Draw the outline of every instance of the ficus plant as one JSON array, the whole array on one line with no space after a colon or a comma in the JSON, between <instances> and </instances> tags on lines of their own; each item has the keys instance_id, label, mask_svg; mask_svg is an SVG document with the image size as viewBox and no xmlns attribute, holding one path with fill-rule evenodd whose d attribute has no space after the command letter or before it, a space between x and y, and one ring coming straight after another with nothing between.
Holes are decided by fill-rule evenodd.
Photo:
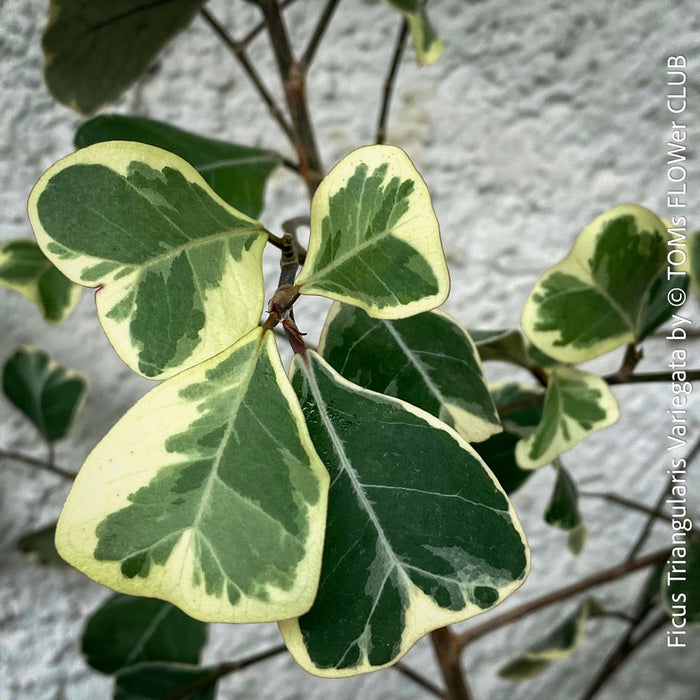
<instances>
[{"instance_id":1,"label":"ficus plant","mask_svg":"<svg viewBox=\"0 0 700 700\"><path fill-rule=\"evenodd\" d=\"M596 494L649 517L628 560L504 613L488 613L526 582L531 556L524 529L509 498L535 471L553 465L553 491L543 518L566 533L570 552L581 553L588 533L577 504L581 495L561 456L592 434L616 423L620 410L610 384L694 379L698 370L684 370L684 378L635 373L643 342L680 313L668 300L671 289L687 290L697 262L698 235L682 245L689 251L681 280L667 276L669 245L677 243L666 222L641 205L613 205L578 234L567 257L544 273L524 303L521 329L467 330L439 308L449 295L449 276L429 188L403 149L384 144L393 80L409 33L420 64L436 61L444 49L421 1L385 3L401 14L396 46L381 107L376 144L356 148L325 173L316 144L303 81L338 2L325 3L308 46L298 58L287 34L282 2L255 0L263 19L245 40L235 41L200 0L71 3L53 0L44 41L46 85L60 102L90 114L121 94L149 65L163 45L199 14L230 48L293 146L296 161L268 150L211 139L139 116L97 115L82 123L75 136L76 150L43 173L29 196L28 212L36 240L12 240L0 247L0 283L25 295L51 323L63 322L78 302L80 286L94 288L98 318L115 351L133 371L158 383L107 432L79 470L56 525L23 537L17 546L46 565L71 565L115 592L88 621L80 644L88 665L115 678L115 698L213 698L219 678L287 650L304 670L325 678L346 677L395 666L429 692L453 698L471 697L460 654L473 640L546 606L582 596L550 632L499 662L503 679L522 680L573 654L590 617L623 618L629 629L582 697L592 697L643 641L677 615L681 597L688 624L699 623L699 546L691 532L683 542L689 582L668 587L664 569L670 549L639 555L654 521L671 519L660 503L649 507L614 494ZM47 462L5 450L0 455L72 478L75 474L56 465L52 445L66 435L87 391L87 380L37 348L22 347L7 358L3 371L4 395L32 422L49 447ZM200 666L208 622L244 623L277 621L284 645L247 659ZM277 167L288 167L302 178L312 198L280 232L267 229L264 202L265 181ZM286 111L276 104L247 54L246 47L262 31L267 31L285 91ZM611 608L587 591L639 569L648 570L646 584L625 610ZM317 348L309 343L295 303L307 294L333 299ZM444 687L403 666L400 660L419 639L431 635ZM487 383L481 363L504 361L527 371L534 381ZM281 252L277 290L266 301L261 257L268 244ZM623 366L604 377L576 366L626 346ZM286 369L276 344L284 338L294 355ZM458 633L449 626L482 614L483 621ZM308 246L296 233L308 222Z\"/></svg>"}]
</instances>

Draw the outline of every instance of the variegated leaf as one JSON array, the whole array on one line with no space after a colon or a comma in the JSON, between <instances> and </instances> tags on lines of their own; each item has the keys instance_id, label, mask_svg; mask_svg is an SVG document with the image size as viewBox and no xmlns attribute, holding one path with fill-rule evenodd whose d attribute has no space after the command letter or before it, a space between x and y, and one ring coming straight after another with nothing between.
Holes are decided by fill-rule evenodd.
<instances>
[{"instance_id":1,"label":"variegated leaf","mask_svg":"<svg viewBox=\"0 0 700 700\"><path fill-rule=\"evenodd\" d=\"M74 282L98 288L96 300L100 320L117 353L136 371L150 378L164 378L219 353L259 323L263 300L261 258L267 235L261 224L230 207L214 193L189 163L159 148L132 142L107 142L83 149L51 166L34 188L29 199L29 214L39 245L52 262Z\"/></svg>"},{"instance_id":2,"label":"variegated leaf","mask_svg":"<svg viewBox=\"0 0 700 700\"><path fill-rule=\"evenodd\" d=\"M128 412L89 455L73 486L57 525L57 550L66 560L95 580L120 592L168 600L198 620L241 622L278 620L303 613L313 601L319 576L329 476L311 444L299 405L285 374L272 335L257 327L229 350L158 385Z\"/></svg>"},{"instance_id":3,"label":"variegated leaf","mask_svg":"<svg viewBox=\"0 0 700 700\"><path fill-rule=\"evenodd\" d=\"M340 162L325 178L314 195L311 212L311 231L305 264L297 280L302 294L318 294L362 308L373 318L402 318L437 307L446 299L449 291L449 277L442 249L438 225L426 185L405 153L394 146L369 146L354 151Z\"/></svg>"},{"instance_id":4,"label":"variegated leaf","mask_svg":"<svg viewBox=\"0 0 700 700\"><path fill-rule=\"evenodd\" d=\"M330 471L332 480L321 580L313 608L301 618L280 622L281 631L292 656L310 673L327 677L341 677L372 671L394 663L429 631L473 616L500 603L523 583L529 568L529 552L518 520L499 484L474 451L457 433L428 413L405 402L358 387L337 374L317 353L309 352L307 363L295 357L291 381L300 399L314 445Z\"/></svg>"},{"instance_id":5,"label":"variegated leaf","mask_svg":"<svg viewBox=\"0 0 700 700\"><path fill-rule=\"evenodd\" d=\"M523 469L536 469L548 464L591 434L615 423L620 416L617 401L604 380L596 375L571 368L559 367L550 371L542 418L535 431L527 438L520 441L516 447L516 460Z\"/></svg>"},{"instance_id":6,"label":"variegated leaf","mask_svg":"<svg viewBox=\"0 0 700 700\"><path fill-rule=\"evenodd\" d=\"M452 317L440 312L428 312L400 320L373 319L360 309L337 303L331 308L321 336L319 351L329 364L347 379L365 388L399 398L427 411L452 427L468 442L480 442L501 431L500 421L485 381L476 348L466 331Z\"/></svg>"},{"instance_id":7,"label":"variegated leaf","mask_svg":"<svg viewBox=\"0 0 700 700\"><path fill-rule=\"evenodd\" d=\"M443 53L444 45L437 35L427 15L425 3L420 0L384 0L387 4L401 13L408 22L415 51L420 64L426 66L431 64L438 60Z\"/></svg>"}]
</instances>

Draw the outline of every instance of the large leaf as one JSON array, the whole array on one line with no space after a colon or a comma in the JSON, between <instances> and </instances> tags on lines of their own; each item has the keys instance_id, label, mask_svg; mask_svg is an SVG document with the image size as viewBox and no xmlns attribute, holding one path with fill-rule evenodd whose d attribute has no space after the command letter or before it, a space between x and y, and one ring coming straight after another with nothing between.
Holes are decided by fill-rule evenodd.
<instances>
[{"instance_id":1,"label":"large leaf","mask_svg":"<svg viewBox=\"0 0 700 700\"><path fill-rule=\"evenodd\" d=\"M213 192L191 165L174 155L154 147L131 142L106 142L83 149L51 166L34 188L29 199L29 214L40 246L51 260L74 282L98 288L96 300L100 320L115 349L131 368L151 378L163 378L206 359L223 350L259 323L263 300L261 258L267 235L261 224L228 206Z\"/></svg>"},{"instance_id":2,"label":"large leaf","mask_svg":"<svg viewBox=\"0 0 700 700\"><path fill-rule=\"evenodd\" d=\"M16 239L5 242L0 248L0 286L6 287L18 292L35 304L48 323L58 323L64 320L73 310L79 301L81 288L70 281L46 258L36 243L22 239Z\"/></svg>"},{"instance_id":3,"label":"large leaf","mask_svg":"<svg viewBox=\"0 0 700 700\"><path fill-rule=\"evenodd\" d=\"M46 353L36 348L26 346L18 349L8 358L4 366L2 380L3 390L8 399L34 424L44 438L50 442L62 439L67 433L74 418L81 406L86 392L87 382L83 376L69 368L58 364Z\"/></svg>"},{"instance_id":4,"label":"large leaf","mask_svg":"<svg viewBox=\"0 0 700 700\"><path fill-rule=\"evenodd\" d=\"M90 455L76 479L58 523L57 544L60 555L88 576L118 591L171 601L194 618L210 621L245 622L274 620L301 614L311 606L318 581L326 510L328 475L311 444L300 408L283 369L272 335L256 328L229 350L157 386L136 404L116 425Z\"/></svg>"},{"instance_id":5,"label":"large leaf","mask_svg":"<svg viewBox=\"0 0 700 700\"><path fill-rule=\"evenodd\" d=\"M49 19L43 38L46 82L54 97L64 104L83 113L89 113L115 99L139 77L162 47L177 33L188 25L203 4L203 0L79 0L51 0Z\"/></svg>"},{"instance_id":6,"label":"large leaf","mask_svg":"<svg viewBox=\"0 0 700 700\"><path fill-rule=\"evenodd\" d=\"M438 417L456 430L466 441L482 441L501 430L500 421L484 379L479 358L471 338L456 321L444 313L428 312L400 320L373 319L360 309L336 303L331 309L321 336L319 351L329 364L347 379L365 388L402 399Z\"/></svg>"},{"instance_id":7,"label":"large leaf","mask_svg":"<svg viewBox=\"0 0 700 700\"><path fill-rule=\"evenodd\" d=\"M169 603L164 601L114 594L88 620L81 641L81 650L87 662L92 668L107 674L112 674L123 668L147 661L167 661L197 664L206 639L206 625L189 617Z\"/></svg>"},{"instance_id":8,"label":"large leaf","mask_svg":"<svg viewBox=\"0 0 700 700\"><path fill-rule=\"evenodd\" d=\"M490 386L491 393L503 426L503 432L492 436L487 440L473 446L492 471L507 494L513 493L533 474L532 470L524 470L517 463L515 456L516 445L524 436L528 436L539 423L542 417L544 394L543 390L537 387L528 387L515 383L504 383Z\"/></svg>"},{"instance_id":9,"label":"large leaf","mask_svg":"<svg viewBox=\"0 0 700 700\"><path fill-rule=\"evenodd\" d=\"M673 547L671 558L664 568L661 578L660 593L662 605L671 617L680 625L682 620L694 625L700 625L700 544L696 541L687 545Z\"/></svg>"},{"instance_id":10,"label":"large leaf","mask_svg":"<svg viewBox=\"0 0 700 700\"><path fill-rule=\"evenodd\" d=\"M414 47L419 63L424 66L432 64L439 59L443 52L444 45L437 35L427 15L424 2L420 0L384 0L387 4L401 13L408 22Z\"/></svg>"},{"instance_id":11,"label":"large leaf","mask_svg":"<svg viewBox=\"0 0 700 700\"><path fill-rule=\"evenodd\" d=\"M581 232L569 254L540 278L527 300L523 309L522 324L527 337L541 350L556 359L568 363L583 362L628 343L641 341L654 325L665 320L658 310L646 312L651 300L655 308L663 294L663 285L658 277L666 274L668 232L662 221L648 210L636 205L620 205L609 210L599 216ZM673 309L666 305L666 319Z\"/></svg>"},{"instance_id":12,"label":"large leaf","mask_svg":"<svg viewBox=\"0 0 700 700\"><path fill-rule=\"evenodd\" d=\"M533 434L516 445L516 460L523 469L536 469L548 464L591 434L615 423L619 417L619 408L615 398L604 380L596 375L571 368L561 367L550 371L542 419Z\"/></svg>"},{"instance_id":13,"label":"large leaf","mask_svg":"<svg viewBox=\"0 0 700 700\"><path fill-rule=\"evenodd\" d=\"M394 146L371 146L358 149L342 160L323 180L313 198L311 213L311 231L306 261L297 281L303 294L318 294L359 307L375 318L402 318L437 307L446 299L449 291L449 278L441 244L439 229L426 185L405 153Z\"/></svg>"},{"instance_id":14,"label":"large leaf","mask_svg":"<svg viewBox=\"0 0 700 700\"><path fill-rule=\"evenodd\" d=\"M101 142L114 140L139 142L152 145L174 153L194 166L214 191L226 202L248 216L257 217L262 210L265 185L270 174L280 164L280 157L273 152L226 142L197 135L154 120L113 114L97 116L81 125L75 136L75 147L81 148Z\"/></svg>"},{"instance_id":15,"label":"large leaf","mask_svg":"<svg viewBox=\"0 0 700 700\"><path fill-rule=\"evenodd\" d=\"M498 604L523 583L529 568L528 549L516 515L496 480L471 448L458 434L428 413L402 401L360 388L344 379L315 353L308 353L308 366L295 357L291 381L300 399L314 444L332 475L328 520L320 586L312 609L300 618L279 623L289 651L306 670L320 676L337 677L372 671L396 662L424 633L470 617Z\"/></svg>"},{"instance_id":16,"label":"large leaf","mask_svg":"<svg viewBox=\"0 0 700 700\"><path fill-rule=\"evenodd\" d=\"M17 550L27 557L30 561L41 566L46 566L57 569L69 568L67 564L59 555L55 547L55 537L56 525L52 524L34 532L22 536L18 541L16 545Z\"/></svg>"},{"instance_id":17,"label":"large leaf","mask_svg":"<svg viewBox=\"0 0 700 700\"><path fill-rule=\"evenodd\" d=\"M594 599L587 599L571 614L545 636L530 647L521 655L511 661L499 670L499 676L509 681L521 681L537 675L546 669L551 663L568 658L581 643L587 618L601 609Z\"/></svg>"},{"instance_id":18,"label":"large leaf","mask_svg":"<svg viewBox=\"0 0 700 700\"><path fill-rule=\"evenodd\" d=\"M220 676L216 667L199 667L183 664L150 662L152 663L140 663L125 669L116 675L113 700L162 700L174 696L189 700L215 700L216 684Z\"/></svg>"},{"instance_id":19,"label":"large leaf","mask_svg":"<svg viewBox=\"0 0 700 700\"><path fill-rule=\"evenodd\" d=\"M578 490L574 481L571 476L561 464L557 464L557 476L554 488L544 516L546 522L569 533L569 549L576 555L580 554L585 544L587 531L578 507Z\"/></svg>"}]
</instances>

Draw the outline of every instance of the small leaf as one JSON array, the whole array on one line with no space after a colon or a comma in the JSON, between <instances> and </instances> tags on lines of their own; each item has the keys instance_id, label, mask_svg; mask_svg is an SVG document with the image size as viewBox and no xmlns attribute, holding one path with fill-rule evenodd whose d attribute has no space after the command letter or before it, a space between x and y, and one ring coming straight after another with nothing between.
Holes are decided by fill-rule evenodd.
<instances>
[{"instance_id":1,"label":"small leaf","mask_svg":"<svg viewBox=\"0 0 700 700\"><path fill-rule=\"evenodd\" d=\"M362 308L373 318L404 318L439 306L448 297L449 278L440 240L439 230L426 185L404 152L394 146L370 146L356 150L341 161L323 180L313 198L309 249L304 266L297 280L303 294L318 294Z\"/></svg>"},{"instance_id":2,"label":"small leaf","mask_svg":"<svg viewBox=\"0 0 700 700\"><path fill-rule=\"evenodd\" d=\"M36 305L45 320L52 324L59 323L67 318L75 308L80 298L81 288L70 281L45 257L36 243L22 239L15 239L6 242L0 246L0 286L6 287L20 293Z\"/></svg>"},{"instance_id":3,"label":"small leaf","mask_svg":"<svg viewBox=\"0 0 700 700\"><path fill-rule=\"evenodd\" d=\"M86 661L92 668L107 674L112 674L124 668L146 661L167 661L197 664L206 639L206 625L189 617L169 603L157 600L114 594L89 618L82 636L81 649Z\"/></svg>"},{"instance_id":4,"label":"small leaf","mask_svg":"<svg viewBox=\"0 0 700 700\"><path fill-rule=\"evenodd\" d=\"M316 591L320 569L329 476L311 444L301 410L284 371L272 335L258 327L225 352L158 385L126 413L89 456L76 479L58 523L56 547L63 558L93 579L117 591L171 601L192 617L206 621L238 622L271 621L300 614L309 609Z\"/></svg>"},{"instance_id":5,"label":"small leaf","mask_svg":"<svg viewBox=\"0 0 700 700\"><path fill-rule=\"evenodd\" d=\"M469 330L469 333L474 341L482 361L499 361L508 362L528 369L535 365L544 368L555 366L557 362L539 350L525 339L522 333L516 329L490 331L478 330Z\"/></svg>"},{"instance_id":6,"label":"small leaf","mask_svg":"<svg viewBox=\"0 0 700 700\"><path fill-rule=\"evenodd\" d=\"M420 0L384 0L387 4L397 10L405 17L409 24L412 40L419 64L425 66L432 64L439 59L443 52L444 45L437 35L427 15L424 2Z\"/></svg>"},{"instance_id":7,"label":"small leaf","mask_svg":"<svg viewBox=\"0 0 700 700\"><path fill-rule=\"evenodd\" d=\"M15 548L34 563L43 566L47 566L51 568L62 569L68 568L67 564L60 556L56 550L54 541L55 537L56 524L52 524L35 532L24 535L18 541Z\"/></svg>"},{"instance_id":8,"label":"small leaf","mask_svg":"<svg viewBox=\"0 0 700 700\"><path fill-rule=\"evenodd\" d=\"M123 670L116 675L113 700L161 700L175 695L186 700L215 700L216 684L220 675L215 667L199 667L174 663L140 663Z\"/></svg>"},{"instance_id":9,"label":"small leaf","mask_svg":"<svg viewBox=\"0 0 700 700\"><path fill-rule=\"evenodd\" d=\"M310 611L298 619L278 623L291 654L308 672L325 677L341 677L372 671L394 663L429 631L473 616L501 602L523 583L529 568L529 553L522 530L508 499L471 447L451 429L429 414L405 402L357 387L338 375L317 353L309 352L307 366L296 356L292 366L292 382L301 402L314 444L331 472L332 482L321 578L317 596Z\"/></svg>"},{"instance_id":10,"label":"small leaf","mask_svg":"<svg viewBox=\"0 0 700 700\"><path fill-rule=\"evenodd\" d=\"M82 404L87 386L86 378L74 371L53 361L48 354L36 348L26 346L18 349L7 359L3 371L3 390L8 399L33 423L47 441L52 442L62 439L67 433L73 420Z\"/></svg>"},{"instance_id":11,"label":"small leaf","mask_svg":"<svg viewBox=\"0 0 700 700\"><path fill-rule=\"evenodd\" d=\"M100 322L119 355L136 371L150 378L164 378L215 355L259 324L263 300L261 257L268 236L261 224L225 204L188 163L174 155L149 145L119 141L97 144L81 150L55 164L42 176L29 197L29 215L40 246L52 262L76 283L99 288L95 296Z\"/></svg>"},{"instance_id":12,"label":"small leaf","mask_svg":"<svg viewBox=\"0 0 700 700\"><path fill-rule=\"evenodd\" d=\"M544 515L545 521L553 526L569 532L569 549L576 555L580 554L586 541L586 530L578 506L578 490L574 481L566 469L558 463L556 482Z\"/></svg>"},{"instance_id":13,"label":"small leaf","mask_svg":"<svg viewBox=\"0 0 700 700\"><path fill-rule=\"evenodd\" d=\"M108 0L75 1L71 0L51 0L48 20L42 43L45 60L45 80L54 97L64 104L82 113L89 113L120 96L148 67L155 56L170 39L188 25L203 4L203 0L123 0L118 3Z\"/></svg>"},{"instance_id":14,"label":"small leaf","mask_svg":"<svg viewBox=\"0 0 700 700\"><path fill-rule=\"evenodd\" d=\"M515 458L515 448L520 439L530 434L541 420L543 407L544 393L542 389L528 387L515 383L490 385L492 397L503 425L503 432L495 435L481 443L474 445L475 449L494 474L507 494L513 493L532 475L533 471L521 469Z\"/></svg>"},{"instance_id":15,"label":"small leaf","mask_svg":"<svg viewBox=\"0 0 700 700\"><path fill-rule=\"evenodd\" d=\"M270 174L280 163L280 157L272 152L208 138L176 128L165 123L142 118L113 114L98 116L82 124L75 135L75 147L81 148L101 142L116 140L141 142L170 151L190 163L195 168L214 191L226 202L248 216L257 217L262 211L265 185Z\"/></svg>"},{"instance_id":16,"label":"small leaf","mask_svg":"<svg viewBox=\"0 0 700 700\"><path fill-rule=\"evenodd\" d=\"M467 441L479 442L502 430L501 425L485 381L474 343L463 328L452 318L441 312L428 312L396 321L373 319L360 309L336 303L331 309L321 336L318 352L347 379L365 388L399 398L427 411L452 427Z\"/></svg>"},{"instance_id":17,"label":"small leaf","mask_svg":"<svg viewBox=\"0 0 700 700\"><path fill-rule=\"evenodd\" d=\"M661 577L660 593L662 606L670 616L672 620L684 620L689 624L700 625L700 544L696 541L686 545L673 547L671 560L666 564Z\"/></svg>"},{"instance_id":18,"label":"small leaf","mask_svg":"<svg viewBox=\"0 0 700 700\"><path fill-rule=\"evenodd\" d=\"M615 423L620 416L617 401L603 379L593 374L560 366L550 372L542 419L533 434L519 442L516 448L516 460L523 469L536 469L546 465L593 433Z\"/></svg>"},{"instance_id":19,"label":"small leaf","mask_svg":"<svg viewBox=\"0 0 700 700\"><path fill-rule=\"evenodd\" d=\"M579 606L572 615L566 618L546 636L534 644L522 655L514 659L499 670L498 675L505 680L514 681L521 681L537 675L543 671L554 662L568 658L576 649L579 645L584 633L586 621L590 615L599 610L597 603L591 599L587 599Z\"/></svg>"},{"instance_id":20,"label":"small leaf","mask_svg":"<svg viewBox=\"0 0 700 700\"><path fill-rule=\"evenodd\" d=\"M543 275L528 298L523 309L522 324L526 335L539 349L561 362L574 363L586 361L628 343L641 341L657 320L655 313L647 311L652 290L658 291L657 279L666 268L668 231L662 221L651 212L637 205L619 205L600 215L582 231L568 255Z\"/></svg>"}]
</instances>

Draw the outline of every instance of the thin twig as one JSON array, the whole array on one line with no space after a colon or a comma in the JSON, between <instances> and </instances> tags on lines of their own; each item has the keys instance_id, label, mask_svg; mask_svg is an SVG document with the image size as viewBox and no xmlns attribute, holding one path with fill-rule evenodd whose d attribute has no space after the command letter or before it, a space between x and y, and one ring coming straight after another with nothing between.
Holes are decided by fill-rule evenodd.
<instances>
[{"instance_id":1,"label":"thin twig","mask_svg":"<svg viewBox=\"0 0 700 700\"><path fill-rule=\"evenodd\" d=\"M472 700L472 696L464 673L461 664L459 638L447 627L432 630L431 637L435 654L447 688L445 695L450 700Z\"/></svg>"},{"instance_id":2,"label":"thin twig","mask_svg":"<svg viewBox=\"0 0 700 700\"><path fill-rule=\"evenodd\" d=\"M386 129L394 87L396 77L406 44L408 33L408 22L403 18L396 40L391 63L383 85L383 95L375 140L377 144L384 144L386 140L387 130Z\"/></svg>"},{"instance_id":3,"label":"thin twig","mask_svg":"<svg viewBox=\"0 0 700 700\"><path fill-rule=\"evenodd\" d=\"M60 476L66 479L73 480L75 477L75 473L49 462L16 452L4 450L0 450L0 459L6 459L29 465Z\"/></svg>"},{"instance_id":4,"label":"thin twig","mask_svg":"<svg viewBox=\"0 0 700 700\"><path fill-rule=\"evenodd\" d=\"M431 681L401 662L398 662L392 666L397 672L411 680L435 696L440 698L444 698L445 694L444 690L440 688Z\"/></svg>"},{"instance_id":5,"label":"thin twig","mask_svg":"<svg viewBox=\"0 0 700 700\"><path fill-rule=\"evenodd\" d=\"M658 509L653 508L637 501L623 497L617 494L610 492L579 491L579 496L590 498L599 498L648 515L653 518L672 522L671 516Z\"/></svg>"},{"instance_id":6,"label":"thin twig","mask_svg":"<svg viewBox=\"0 0 700 700\"><path fill-rule=\"evenodd\" d=\"M225 29L206 7L201 9L202 17L219 37L228 47L251 81L268 108L272 116L293 144L295 141L293 132L284 115L265 85L256 69L251 62L246 52L246 43L238 42L231 37Z\"/></svg>"},{"instance_id":7,"label":"thin twig","mask_svg":"<svg viewBox=\"0 0 700 700\"><path fill-rule=\"evenodd\" d=\"M635 369L643 357L643 351L636 346L635 343L631 343L626 346L626 348L622 363L616 374L617 378L622 382L632 375Z\"/></svg>"},{"instance_id":8,"label":"thin twig","mask_svg":"<svg viewBox=\"0 0 700 700\"><path fill-rule=\"evenodd\" d=\"M239 43L247 48L254 39L266 29L266 22L261 21L250 30ZM280 8L285 9L295 3L298 0L282 0L280 3Z\"/></svg>"},{"instance_id":9,"label":"thin twig","mask_svg":"<svg viewBox=\"0 0 700 700\"><path fill-rule=\"evenodd\" d=\"M512 623L532 613L556 603L561 602L590 589L616 580L627 575L632 572L667 560L670 554L671 549L663 549L630 561L626 561L615 566L598 572L575 583L539 597L505 612L487 619L482 623L465 632L459 636L459 644L463 647L481 637L501 627Z\"/></svg>"},{"instance_id":10,"label":"thin twig","mask_svg":"<svg viewBox=\"0 0 700 700\"><path fill-rule=\"evenodd\" d=\"M674 381L672 372L649 372L647 373L636 373L624 378L619 377L617 373L604 376L603 379L610 385L617 385L641 383L668 382ZM700 380L700 369L693 369L686 371L686 380L690 382Z\"/></svg>"},{"instance_id":11,"label":"thin twig","mask_svg":"<svg viewBox=\"0 0 700 700\"><path fill-rule=\"evenodd\" d=\"M323 12L320 17L313 32L310 40L300 62L300 69L304 72L308 72L317 50L340 0L328 0Z\"/></svg>"}]
</instances>

